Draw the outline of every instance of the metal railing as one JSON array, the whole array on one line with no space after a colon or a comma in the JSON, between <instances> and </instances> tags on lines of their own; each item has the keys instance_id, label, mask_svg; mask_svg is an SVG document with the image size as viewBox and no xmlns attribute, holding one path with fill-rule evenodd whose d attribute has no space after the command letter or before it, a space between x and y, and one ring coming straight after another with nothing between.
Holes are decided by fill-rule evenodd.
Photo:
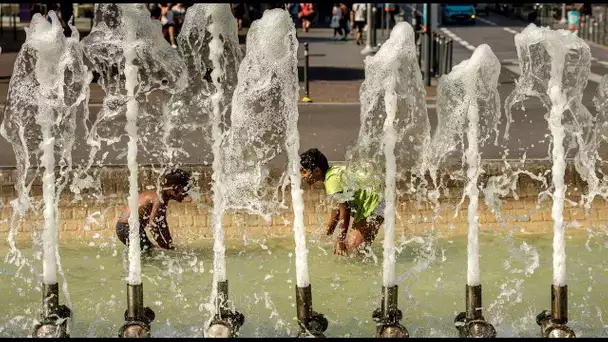
<instances>
[{"instance_id":1,"label":"metal railing","mask_svg":"<svg viewBox=\"0 0 608 342\"><path fill-rule=\"evenodd\" d=\"M449 73L452 69L453 63L453 40L450 38L436 31L433 31L430 62L431 60L431 69L430 73L431 77L437 78ZM418 63L422 72L424 73L423 61L426 42L426 32L417 32Z\"/></svg>"}]
</instances>

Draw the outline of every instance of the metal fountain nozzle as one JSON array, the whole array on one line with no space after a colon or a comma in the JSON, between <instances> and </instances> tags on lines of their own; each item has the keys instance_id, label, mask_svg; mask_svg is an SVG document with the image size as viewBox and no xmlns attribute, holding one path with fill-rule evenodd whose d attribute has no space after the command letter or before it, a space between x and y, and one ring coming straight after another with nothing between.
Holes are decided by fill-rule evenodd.
<instances>
[{"instance_id":1,"label":"metal fountain nozzle","mask_svg":"<svg viewBox=\"0 0 608 342\"><path fill-rule=\"evenodd\" d=\"M544 338L575 338L575 332L566 325L568 321L567 294L567 285L561 286L551 285L551 299L552 309L550 314L545 310L538 315L537 314L536 321L541 328L541 336Z\"/></svg>"},{"instance_id":2,"label":"metal fountain nozzle","mask_svg":"<svg viewBox=\"0 0 608 342\"><path fill-rule=\"evenodd\" d=\"M71 311L66 305L59 305L59 291L58 284L42 284L42 297L43 301L42 314L41 313L42 320L34 326L32 337L37 338L69 338L70 336L68 326L68 321L71 315Z\"/></svg>"},{"instance_id":3,"label":"metal fountain nozzle","mask_svg":"<svg viewBox=\"0 0 608 342\"><path fill-rule=\"evenodd\" d=\"M228 281L219 281L217 285L218 289L218 294L216 300L216 313L209 326L207 333L207 337L220 338L226 338L237 337L239 329L244 323L245 319L242 313L235 311L234 312L227 308L228 292Z\"/></svg>"},{"instance_id":4,"label":"metal fountain nozzle","mask_svg":"<svg viewBox=\"0 0 608 342\"><path fill-rule=\"evenodd\" d=\"M316 312L312 310L312 295L311 286L310 284L306 287L300 287L296 286L296 297L297 315L298 323L301 329L298 334L298 337L308 337L323 338L325 337L324 333L328 327L328 322L324 315Z\"/></svg>"},{"instance_id":5,"label":"metal fountain nozzle","mask_svg":"<svg viewBox=\"0 0 608 342\"><path fill-rule=\"evenodd\" d=\"M125 319L126 323L119 329L119 338L147 338L151 337L150 329L150 324L155 318L155 314L153 310L148 307L143 307L143 284L134 285L128 284L127 287L127 297L128 307L125 313Z\"/></svg>"},{"instance_id":6,"label":"metal fountain nozzle","mask_svg":"<svg viewBox=\"0 0 608 342\"><path fill-rule=\"evenodd\" d=\"M459 332L459 336L463 338L496 338L496 330L491 324L486 321L482 314L482 306L481 285L472 286L466 285L466 312L459 313L456 317L454 323Z\"/></svg>"},{"instance_id":7,"label":"metal fountain nozzle","mask_svg":"<svg viewBox=\"0 0 608 342\"><path fill-rule=\"evenodd\" d=\"M398 308L398 286L396 285L392 287L382 287L382 298L381 307L376 309L373 313L372 317L376 323L376 327L377 331L376 336L380 338L409 338L409 333L405 327L400 324L403 314Z\"/></svg>"}]
</instances>

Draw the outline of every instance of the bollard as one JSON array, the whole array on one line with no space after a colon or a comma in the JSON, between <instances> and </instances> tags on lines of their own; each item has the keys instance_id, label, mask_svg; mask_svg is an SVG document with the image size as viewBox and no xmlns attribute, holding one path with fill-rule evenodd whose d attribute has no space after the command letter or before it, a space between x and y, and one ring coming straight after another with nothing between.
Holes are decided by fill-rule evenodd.
<instances>
[{"instance_id":1,"label":"bollard","mask_svg":"<svg viewBox=\"0 0 608 342\"><path fill-rule=\"evenodd\" d=\"M418 64L421 71L423 72L422 58L423 50L423 33L419 35L419 38L417 42L418 56L417 55L418 60Z\"/></svg>"},{"instance_id":2,"label":"bollard","mask_svg":"<svg viewBox=\"0 0 608 342\"><path fill-rule=\"evenodd\" d=\"M585 19L584 24L585 22L585 27L584 32L583 39L588 40L589 34L589 25L590 19L589 15L585 15Z\"/></svg>"},{"instance_id":3,"label":"bollard","mask_svg":"<svg viewBox=\"0 0 608 342\"><path fill-rule=\"evenodd\" d=\"M13 14L13 33L14 39L15 41L19 40L17 38L17 31L16 18L16 14Z\"/></svg>"},{"instance_id":4,"label":"bollard","mask_svg":"<svg viewBox=\"0 0 608 342\"><path fill-rule=\"evenodd\" d=\"M93 14L90 18L90 31L92 31L94 24L94 16Z\"/></svg>"},{"instance_id":5,"label":"bollard","mask_svg":"<svg viewBox=\"0 0 608 342\"><path fill-rule=\"evenodd\" d=\"M451 72L452 68L452 64L453 48L453 41L450 37L448 43L448 50L447 63L448 67L447 69L447 73Z\"/></svg>"},{"instance_id":6,"label":"bollard","mask_svg":"<svg viewBox=\"0 0 608 342\"><path fill-rule=\"evenodd\" d=\"M311 103L312 99L310 98L309 83L309 76L308 72L309 66L309 46L308 42L304 42L304 55L305 59L304 72L305 94L305 95L301 100L301 102L307 103Z\"/></svg>"},{"instance_id":7,"label":"bollard","mask_svg":"<svg viewBox=\"0 0 608 342\"><path fill-rule=\"evenodd\" d=\"M593 27L593 42L595 43L599 43L599 22L594 20Z\"/></svg>"},{"instance_id":8,"label":"bollard","mask_svg":"<svg viewBox=\"0 0 608 342\"><path fill-rule=\"evenodd\" d=\"M4 36L3 35L3 17L2 8L0 5L0 37Z\"/></svg>"},{"instance_id":9,"label":"bollard","mask_svg":"<svg viewBox=\"0 0 608 342\"><path fill-rule=\"evenodd\" d=\"M443 74L442 63L443 65L443 47L442 40L443 36L439 35L437 37L437 66L436 77L441 77Z\"/></svg>"}]
</instances>

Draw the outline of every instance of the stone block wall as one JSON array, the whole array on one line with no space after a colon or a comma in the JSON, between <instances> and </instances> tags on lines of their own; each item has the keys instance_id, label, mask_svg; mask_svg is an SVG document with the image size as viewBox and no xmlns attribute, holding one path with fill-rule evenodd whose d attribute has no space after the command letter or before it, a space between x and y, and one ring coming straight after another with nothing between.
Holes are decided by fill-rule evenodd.
<instances>
[{"instance_id":1,"label":"stone block wall","mask_svg":"<svg viewBox=\"0 0 608 342\"><path fill-rule=\"evenodd\" d=\"M101 192L83 192L83 200L76 200L67 186L61 198L59 208L59 236L62 241L87 241L115 236L115 221L126 205L128 193L128 171L125 166L100 169ZM500 214L493 213L485 204L481 192L479 204L479 219L481 232L494 232L512 229L515 234L552 234L553 226L551 215L552 200L548 198L537 205L539 191L545 190L538 181L522 175L517 182L516 199L510 194L502 198ZM200 200L181 203L170 202L167 219L176 244L185 244L199 240L212 238L211 211L210 168L201 166L183 167L192 171L196 179L196 185L200 192ZM293 234L291 222L293 218L290 205L290 193L286 189L287 207L267 222L262 217L240 212L228 212L223 220L227 239L242 239L244 234L254 238L283 236L287 237ZM440 205L434 226L444 237L467 234L467 209L468 203L467 199L456 208L461 199L464 182L449 182L439 198ZM404 229L406 235L424 235L432 229L435 212L430 202L418 202L412 195L399 195L397 207L397 231L399 235ZM597 197L588 213L578 203L566 202L564 212L569 230L584 232L588 226L603 227L606 221L604 215L608 207L603 199ZM305 225L308 233L321 234L329 212L322 186L304 186L303 193L305 204ZM14 186L16 170L1 170L0 175L0 196L3 206L0 210L0 239L7 240L13 213L10 202L17 197ZM31 189L31 197L35 205L21 220L15 214L16 222L21 222L16 240L31 240L33 232L41 230L43 225L41 196L42 190L39 179L34 179ZM569 166L566 175L568 190L567 198L575 202L580 200L581 192L585 190L585 184L577 175L572 166ZM139 177L141 190L156 183L155 174L151 168L142 168ZM485 179L494 174L500 174L500 167L491 166L486 166ZM535 174L540 174L551 166L538 165L531 168ZM550 185L550 172L544 175ZM102 193L101 199L94 196Z\"/></svg>"}]
</instances>

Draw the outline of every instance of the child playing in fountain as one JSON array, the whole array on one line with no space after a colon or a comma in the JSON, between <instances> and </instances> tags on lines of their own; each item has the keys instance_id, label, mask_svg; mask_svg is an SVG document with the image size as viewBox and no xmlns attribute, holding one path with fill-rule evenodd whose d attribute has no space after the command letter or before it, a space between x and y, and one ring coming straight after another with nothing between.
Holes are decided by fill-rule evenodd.
<instances>
[{"instance_id":1,"label":"child playing in fountain","mask_svg":"<svg viewBox=\"0 0 608 342\"><path fill-rule=\"evenodd\" d=\"M153 249L153 245L146 235L145 229L149 227L151 235L161 248L170 250L174 249L173 243L166 220L166 215L167 205L170 200L175 200L181 203L187 195L189 189L190 175L186 172L180 169L176 169L164 175L164 183L159 196L156 190L151 190L140 193L138 198L139 206L138 214L139 220L140 248L143 250ZM128 220L130 213L128 205L124 211L123 211L118 219L116 227L116 233L118 237L127 247L129 243L129 225Z\"/></svg>"},{"instance_id":2,"label":"child playing in fountain","mask_svg":"<svg viewBox=\"0 0 608 342\"><path fill-rule=\"evenodd\" d=\"M384 204L379 194L363 189L355 189L354 195L352 200L346 202L339 200L329 217L326 234L329 236L333 235L335 229L339 226L339 234L334 249L334 254L342 255L357 250L360 246L365 247L371 245L384 219L383 216ZM301 175L303 180L310 184L323 181L326 195L335 195L344 191L343 178L344 166L329 166L327 159L318 149L309 149L300 155L301 161ZM346 240L351 214L354 218L353 227L354 233L348 245Z\"/></svg>"}]
</instances>

